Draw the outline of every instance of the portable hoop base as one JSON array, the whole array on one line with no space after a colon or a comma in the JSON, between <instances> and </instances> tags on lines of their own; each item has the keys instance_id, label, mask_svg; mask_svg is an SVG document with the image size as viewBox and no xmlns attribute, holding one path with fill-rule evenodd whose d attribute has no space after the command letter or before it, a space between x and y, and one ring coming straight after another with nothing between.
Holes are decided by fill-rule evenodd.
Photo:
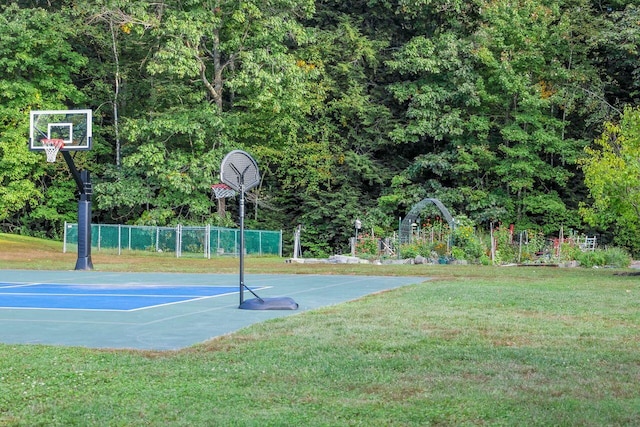
<instances>
[{"instance_id":1,"label":"portable hoop base","mask_svg":"<svg viewBox=\"0 0 640 427\"><path fill-rule=\"evenodd\" d=\"M291 297L276 297L274 298L256 298L243 301L239 306L240 309L251 310L297 310L299 306Z\"/></svg>"}]
</instances>

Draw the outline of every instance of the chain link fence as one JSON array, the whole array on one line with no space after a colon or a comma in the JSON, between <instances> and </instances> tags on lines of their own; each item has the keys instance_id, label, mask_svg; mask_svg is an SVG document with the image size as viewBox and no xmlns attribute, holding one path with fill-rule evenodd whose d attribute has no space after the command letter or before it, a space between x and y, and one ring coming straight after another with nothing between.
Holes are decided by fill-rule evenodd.
<instances>
[{"instance_id":1,"label":"chain link fence","mask_svg":"<svg viewBox=\"0 0 640 427\"><path fill-rule=\"evenodd\" d=\"M121 225L92 224L91 229L92 248L98 251L105 250L112 250L120 254L124 251L138 251L172 253L177 257L185 255L201 255L206 258L218 255L225 255L238 256L240 230L210 226L187 226L165 227ZM245 230L245 254L254 255L273 255L282 256L282 231ZM63 241L63 252L77 249L78 235L78 225L74 223L65 223Z\"/></svg>"}]
</instances>

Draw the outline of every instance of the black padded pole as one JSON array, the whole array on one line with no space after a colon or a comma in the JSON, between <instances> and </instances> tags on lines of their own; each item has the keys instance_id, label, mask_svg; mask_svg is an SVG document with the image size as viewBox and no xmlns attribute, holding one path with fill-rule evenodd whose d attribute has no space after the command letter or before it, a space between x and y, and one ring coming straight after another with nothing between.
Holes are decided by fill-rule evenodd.
<instances>
[{"instance_id":1,"label":"black padded pole","mask_svg":"<svg viewBox=\"0 0 640 427\"><path fill-rule=\"evenodd\" d=\"M72 157L68 151L62 151L62 154L77 184L79 196L78 207L78 255L75 270L92 270L93 266L91 256L91 223L92 209L91 205L92 187L89 173L86 169L78 172Z\"/></svg>"}]
</instances>

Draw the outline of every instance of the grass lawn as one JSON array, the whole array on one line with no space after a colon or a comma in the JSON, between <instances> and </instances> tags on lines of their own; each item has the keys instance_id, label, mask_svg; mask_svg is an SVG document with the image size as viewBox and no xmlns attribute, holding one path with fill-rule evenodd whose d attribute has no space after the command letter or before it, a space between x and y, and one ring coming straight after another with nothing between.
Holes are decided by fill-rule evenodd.
<instances>
[{"instance_id":1,"label":"grass lawn","mask_svg":"<svg viewBox=\"0 0 640 427\"><path fill-rule=\"evenodd\" d=\"M170 352L112 351L60 347L0 344L0 425L120 426L167 425L305 426L550 425L569 426L640 425L640 279L607 269L568 269L537 267L313 265L285 264L283 259L249 257L246 262L247 272L425 275L436 280L366 297L360 300L262 323L185 350ZM178 259L155 255L92 254L96 270L113 271L234 272L237 268L237 259ZM0 268L71 269L75 264L75 254L61 254L61 244L0 234Z\"/></svg>"}]
</instances>

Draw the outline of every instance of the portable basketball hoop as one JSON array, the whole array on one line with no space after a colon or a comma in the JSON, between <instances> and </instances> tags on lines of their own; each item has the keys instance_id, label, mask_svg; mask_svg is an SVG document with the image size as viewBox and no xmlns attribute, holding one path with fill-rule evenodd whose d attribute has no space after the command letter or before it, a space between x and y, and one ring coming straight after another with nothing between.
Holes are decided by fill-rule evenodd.
<instances>
[{"instance_id":1,"label":"portable basketball hoop","mask_svg":"<svg viewBox=\"0 0 640 427\"><path fill-rule=\"evenodd\" d=\"M258 296L255 292L245 285L244 278L244 236L245 192L251 190L260 184L260 175L256 161L246 152L239 150L234 150L226 155L221 164L220 180L231 189L239 192L240 245L240 249L239 281L240 309L251 310L296 310L299 306L294 300L288 297L262 298ZM244 301L244 291L246 289L256 297L253 299Z\"/></svg>"},{"instance_id":2,"label":"portable basketball hoop","mask_svg":"<svg viewBox=\"0 0 640 427\"><path fill-rule=\"evenodd\" d=\"M48 162L52 163L56 161L57 155L60 149L64 147L64 140L55 138L51 139L46 138L41 140L42 146L46 154L47 163Z\"/></svg>"}]
</instances>

